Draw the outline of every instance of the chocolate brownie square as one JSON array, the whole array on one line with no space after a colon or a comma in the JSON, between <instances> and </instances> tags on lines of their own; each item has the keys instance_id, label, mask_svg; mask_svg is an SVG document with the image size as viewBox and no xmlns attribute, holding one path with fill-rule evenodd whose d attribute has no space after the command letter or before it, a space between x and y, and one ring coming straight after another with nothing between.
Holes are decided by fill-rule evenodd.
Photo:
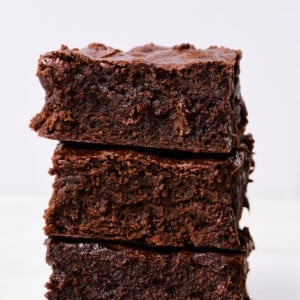
<instances>
[{"instance_id":1,"label":"chocolate brownie square","mask_svg":"<svg viewBox=\"0 0 300 300\"><path fill-rule=\"evenodd\" d=\"M62 141L69 141L153 148L180 150L198 153L228 153L238 147L247 122L247 112L240 93L239 76L239 63L242 52L221 47L211 47L202 51L187 43L169 48L150 44L125 52L98 44L90 44L86 49L72 49L62 46L60 50L49 52L40 57L37 74L46 93L45 104L41 112L32 119L31 126L41 136Z\"/></svg>"},{"instance_id":2,"label":"chocolate brownie square","mask_svg":"<svg viewBox=\"0 0 300 300\"><path fill-rule=\"evenodd\" d=\"M252 147L251 136L247 136L239 150L226 157L210 157L162 151L150 152L82 144L59 144L54 154L51 174L55 175L54 190L48 208L45 213L46 224L45 231L48 236L64 236L111 240L130 241L147 245L179 247L189 245L196 247L213 247L223 249L233 249L240 246L238 225L243 206L247 206L246 190L253 164L251 151Z\"/></svg>"},{"instance_id":3,"label":"chocolate brownie square","mask_svg":"<svg viewBox=\"0 0 300 300\"><path fill-rule=\"evenodd\" d=\"M49 300L66 299L78 300L123 299L169 299L242 300L249 299L245 285L248 268L246 258L253 245L248 233L245 233L245 243L243 247L245 252L212 252L208 250L201 252L189 250L162 250L142 249L126 245L103 242L65 240L52 238L47 240L47 260L53 271L50 280L47 284L48 292L46 296Z\"/></svg>"}]
</instances>

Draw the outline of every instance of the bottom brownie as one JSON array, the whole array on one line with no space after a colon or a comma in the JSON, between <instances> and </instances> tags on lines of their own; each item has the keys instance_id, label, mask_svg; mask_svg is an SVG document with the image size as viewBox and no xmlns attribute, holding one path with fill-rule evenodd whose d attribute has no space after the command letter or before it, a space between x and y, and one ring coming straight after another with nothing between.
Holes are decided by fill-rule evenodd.
<instances>
[{"instance_id":1,"label":"bottom brownie","mask_svg":"<svg viewBox=\"0 0 300 300\"><path fill-rule=\"evenodd\" d=\"M248 268L246 259L249 252L239 253L225 253L209 251L198 252L185 250L181 251L172 249L155 251L117 244L98 242L88 242L53 239L47 239L47 262L52 266L53 272L47 285L48 290L46 297L51 300L78 299L195 299L207 300L228 299L234 300L248 299L245 284Z\"/></svg>"}]
</instances>

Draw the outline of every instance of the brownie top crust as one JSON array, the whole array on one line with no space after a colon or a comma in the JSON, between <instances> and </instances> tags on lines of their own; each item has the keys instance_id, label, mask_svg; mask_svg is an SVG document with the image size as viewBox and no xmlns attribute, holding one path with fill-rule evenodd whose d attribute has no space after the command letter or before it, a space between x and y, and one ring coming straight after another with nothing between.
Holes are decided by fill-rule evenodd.
<instances>
[{"instance_id":1,"label":"brownie top crust","mask_svg":"<svg viewBox=\"0 0 300 300\"><path fill-rule=\"evenodd\" d=\"M88 60L94 60L106 62L127 62L136 62L140 63L151 64L164 69L180 69L184 68L188 65L198 64L196 63L219 62L233 66L239 61L242 55L241 50L234 50L223 47L212 46L206 49L197 49L194 45L186 43L170 47L164 47L150 43L142 46L136 47L126 52L105 45L100 43L90 43L87 47L79 49L75 48L71 49L64 45L63 44L58 52L70 55L79 56ZM44 54L46 60L49 53Z\"/></svg>"},{"instance_id":2,"label":"brownie top crust","mask_svg":"<svg viewBox=\"0 0 300 300\"><path fill-rule=\"evenodd\" d=\"M217 154L196 154L183 151L169 151L161 149L144 149L127 147L111 146L102 145L89 143L85 144L70 142L58 144L53 157L53 162L60 161L59 157L64 158L69 157L75 160L80 158L89 160L95 157L102 158L115 156L115 158L122 157L126 159L130 159L147 161L149 164L158 163L162 166L175 167L178 169L187 169L191 170L198 167L224 165L230 166L233 174L242 167L246 158L249 160L250 168L250 173L252 173L254 166L253 158L249 159L253 151L254 140L251 134L243 136L239 149L228 154L229 155ZM60 164L54 163L58 166Z\"/></svg>"},{"instance_id":3,"label":"brownie top crust","mask_svg":"<svg viewBox=\"0 0 300 300\"><path fill-rule=\"evenodd\" d=\"M113 251L117 251L126 252L132 255L139 256L148 257L160 255L167 256L178 253L179 255L183 254L187 256L201 256L206 254L204 253L212 253L216 255L232 256L242 254L248 257L255 248L253 240L248 228L244 227L240 232L241 245L236 249L228 250L230 249L204 248L198 248L188 247L184 248L176 247L153 247L145 245L124 242L116 241L118 242L103 240L97 240L82 238L58 237L56 236L48 237L45 242L45 246L54 243L66 243L72 245L72 244L79 248L82 254L101 252L104 247Z\"/></svg>"}]
</instances>

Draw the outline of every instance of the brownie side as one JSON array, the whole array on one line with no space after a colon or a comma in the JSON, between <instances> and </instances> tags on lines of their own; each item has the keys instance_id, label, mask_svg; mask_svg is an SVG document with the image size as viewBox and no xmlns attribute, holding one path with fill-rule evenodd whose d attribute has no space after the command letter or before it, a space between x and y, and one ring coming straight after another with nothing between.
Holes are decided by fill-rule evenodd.
<instances>
[{"instance_id":1,"label":"brownie side","mask_svg":"<svg viewBox=\"0 0 300 300\"><path fill-rule=\"evenodd\" d=\"M46 297L50 300L65 299L84 300L117 299L203 299L208 300L229 299L234 300L249 299L246 290L246 278L248 270L247 253L228 253L181 251L157 251L141 249L118 244L113 244L102 242L69 241L57 239L47 239L47 262L52 268L52 274L46 286L48 290Z\"/></svg>"},{"instance_id":2,"label":"brownie side","mask_svg":"<svg viewBox=\"0 0 300 300\"><path fill-rule=\"evenodd\" d=\"M136 48L128 52L124 52L98 44L92 44L84 49L70 49L64 46L60 50L47 53L40 57L37 74L46 93L45 104L41 112L33 118L30 125L41 136L62 141L70 141L153 148L168 149L208 153L228 153L239 146L239 139L243 135L247 119L247 112L240 93L239 78L239 64L241 52L224 48L212 47L205 50L196 49L191 45L185 44L171 48L148 45Z\"/></svg>"},{"instance_id":3,"label":"brownie side","mask_svg":"<svg viewBox=\"0 0 300 300\"><path fill-rule=\"evenodd\" d=\"M71 144L59 144L54 154L51 174L55 175L54 189L48 208L45 213L45 233L50 236L59 236L80 237L109 240L131 241L148 245L179 247L189 245L197 247L214 247L224 249L234 249L240 245L238 229L238 224L243 207L248 204L245 196L249 173L252 169L252 159L250 150L246 145L238 151L226 158L211 159L207 158L184 157L180 158L170 157L172 153L156 154L129 149L107 148L93 145Z\"/></svg>"}]
</instances>

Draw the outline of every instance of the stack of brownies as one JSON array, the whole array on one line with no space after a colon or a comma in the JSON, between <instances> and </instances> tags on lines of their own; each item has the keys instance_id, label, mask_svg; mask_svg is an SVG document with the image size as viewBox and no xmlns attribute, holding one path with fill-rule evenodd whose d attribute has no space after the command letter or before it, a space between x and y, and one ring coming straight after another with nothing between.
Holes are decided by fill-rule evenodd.
<instances>
[{"instance_id":1,"label":"stack of brownies","mask_svg":"<svg viewBox=\"0 0 300 300\"><path fill-rule=\"evenodd\" d=\"M37 74L46 92L46 102L41 112L32 119L30 126L42 136L60 141L53 156L53 167L50 172L55 178L53 194L45 214L47 241L47 261L52 267L53 271L47 286L46 298L50 299L248 299L245 283L248 270L247 257L254 246L247 228L238 229L243 207L248 206L246 191L253 165L252 154L253 140L251 135L245 135L247 112L240 93L239 72L240 51L215 46L202 51L187 43L169 48L149 44L125 52L98 44L90 44L86 49L70 49L65 46L41 56Z\"/></svg>"}]
</instances>

